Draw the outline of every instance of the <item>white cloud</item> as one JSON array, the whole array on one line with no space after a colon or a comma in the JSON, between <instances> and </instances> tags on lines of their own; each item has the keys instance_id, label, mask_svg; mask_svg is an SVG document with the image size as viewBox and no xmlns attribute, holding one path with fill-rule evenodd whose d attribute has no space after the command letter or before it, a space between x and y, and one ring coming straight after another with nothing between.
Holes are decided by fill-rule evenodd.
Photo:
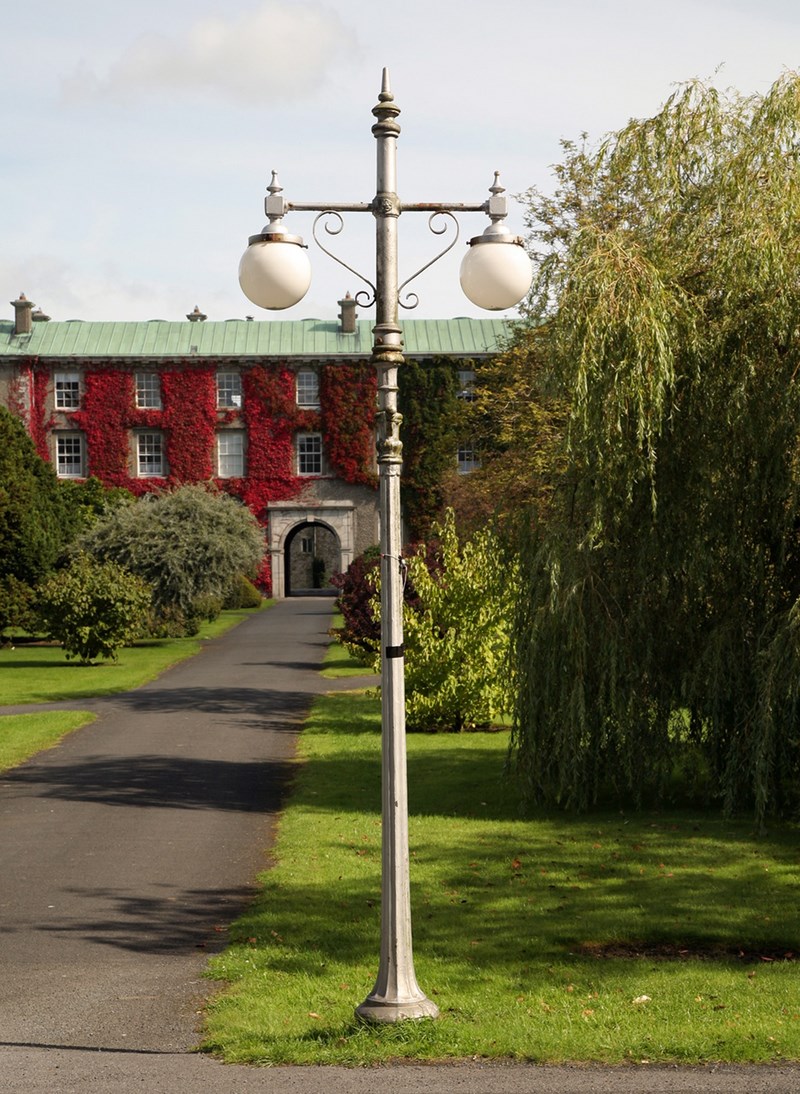
<instances>
[{"instance_id":1,"label":"white cloud","mask_svg":"<svg viewBox=\"0 0 800 1094\"><path fill-rule=\"evenodd\" d=\"M254 9L234 15L202 18L191 25L181 39L153 33L139 36L112 62L105 74L99 74L83 59L72 73L62 80L62 94L68 102L113 98L125 100L168 92L206 92L239 102L260 104L269 96L284 99L304 99L323 83L332 68L351 59L356 49L354 36L332 8L310 2L293 3L288 0L267 0Z\"/></svg>"}]
</instances>

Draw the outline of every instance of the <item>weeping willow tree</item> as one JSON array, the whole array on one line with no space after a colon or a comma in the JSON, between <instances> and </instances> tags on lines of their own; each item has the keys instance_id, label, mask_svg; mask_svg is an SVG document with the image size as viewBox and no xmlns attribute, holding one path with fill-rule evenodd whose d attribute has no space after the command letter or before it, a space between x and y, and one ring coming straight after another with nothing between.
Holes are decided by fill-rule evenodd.
<instances>
[{"instance_id":1,"label":"weeping willow tree","mask_svg":"<svg viewBox=\"0 0 800 1094\"><path fill-rule=\"evenodd\" d=\"M634 121L595 149L566 143L554 197L529 192L529 216L538 273L531 301L531 323L543 325L552 388L568 407L563 456L545 524L531 520L524 539L514 654L519 684L513 743L529 796L538 802L584 808L611 786L623 799L647 800L664 789L681 755L690 754L726 808L754 807L758 816L795 807L800 796L800 435L800 76L789 73L762 96L744 97L696 83L678 89L654 118Z\"/></svg>"}]
</instances>

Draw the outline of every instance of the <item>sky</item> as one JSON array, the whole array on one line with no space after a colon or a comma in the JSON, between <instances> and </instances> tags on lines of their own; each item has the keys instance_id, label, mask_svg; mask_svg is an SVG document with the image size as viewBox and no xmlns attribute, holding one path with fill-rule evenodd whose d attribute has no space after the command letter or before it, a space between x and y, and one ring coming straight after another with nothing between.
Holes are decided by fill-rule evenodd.
<instances>
[{"instance_id":1,"label":"sky","mask_svg":"<svg viewBox=\"0 0 800 1094\"><path fill-rule=\"evenodd\" d=\"M0 200L3 214L0 265L0 317L12 318L11 302L22 292L54 320L182 320L196 305L213 320L335 318L343 294L361 289L362 283L316 248L312 238L313 214L292 212L285 225L308 242L314 277L306 299L285 312L261 312L240 293L236 268L247 241L265 222L263 198L274 168L289 200L312 203L369 202L375 194L376 143L370 131L384 67L388 68L399 116L398 191L402 202L483 202L496 169L512 197L533 186L551 192L562 139L575 140L585 131L593 144L634 117L653 115L678 84L697 78L747 94L765 92L786 69L800 68L800 4L795 0L404 0L391 5L348 0L148 0L120 6L104 0L42 0L31 7L9 5L4 18L0 94ZM454 250L413 283L420 305L400 316L438 318L484 315L461 294L457 271L466 243L488 223L481 214L465 214ZM368 279L374 278L374 220L365 213L346 216L343 232L325 244ZM408 212L399 219L401 282L424 265L443 247L421 214ZM508 226L523 233L523 204L512 199Z\"/></svg>"}]
</instances>

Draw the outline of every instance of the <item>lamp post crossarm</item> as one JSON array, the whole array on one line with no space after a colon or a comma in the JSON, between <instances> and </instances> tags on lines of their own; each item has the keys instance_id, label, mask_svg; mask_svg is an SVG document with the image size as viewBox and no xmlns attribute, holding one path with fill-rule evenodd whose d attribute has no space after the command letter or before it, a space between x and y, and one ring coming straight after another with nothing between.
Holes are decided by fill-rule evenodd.
<instances>
[{"instance_id":1,"label":"lamp post crossarm","mask_svg":"<svg viewBox=\"0 0 800 1094\"><path fill-rule=\"evenodd\" d=\"M375 212L375 201L369 202L350 203L344 202L298 202L285 200L282 204L284 212L294 211L301 212ZM400 212L421 212L425 213L444 212L460 213L467 212L487 212L488 202L478 203L431 202L427 203L399 203Z\"/></svg>"},{"instance_id":2,"label":"lamp post crossarm","mask_svg":"<svg viewBox=\"0 0 800 1094\"><path fill-rule=\"evenodd\" d=\"M373 202L348 203L344 202L331 202L325 203L284 201L284 211L311 212L323 213L328 212L345 213L343 212L373 212Z\"/></svg>"},{"instance_id":3,"label":"lamp post crossarm","mask_svg":"<svg viewBox=\"0 0 800 1094\"><path fill-rule=\"evenodd\" d=\"M419 212L429 214L428 227L434 235L444 235L450 222L455 226L455 234L449 244L397 287L397 305L406 310L411 310L419 305L419 297L415 292L407 293L405 300L401 296L403 289L453 249L460 235L460 225L455 213L488 212L490 202L476 203L436 202L403 204L397 199L392 203L393 209L387 212L378 196L371 203L327 203L282 201L282 211L317 212L312 231L315 242L324 253L367 285L371 291L371 296L362 290L356 293L356 299L362 307L369 307L376 302L378 290L373 282L326 247L317 234L317 226L324 218L335 217L335 226L331 227L329 220L324 221L325 231L330 235L338 235L345 225L341 213L370 212L378 216L391 215L396 209L396 215L405 212ZM434 220L439 217L448 218L448 222L439 227L434 226Z\"/></svg>"}]
</instances>

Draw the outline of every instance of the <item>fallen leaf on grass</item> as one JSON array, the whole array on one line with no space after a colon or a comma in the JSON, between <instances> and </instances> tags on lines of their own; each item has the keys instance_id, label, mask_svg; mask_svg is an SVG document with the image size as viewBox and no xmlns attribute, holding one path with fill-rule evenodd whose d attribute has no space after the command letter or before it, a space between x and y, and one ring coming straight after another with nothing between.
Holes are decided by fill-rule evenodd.
<instances>
[{"instance_id":1,"label":"fallen leaf on grass","mask_svg":"<svg viewBox=\"0 0 800 1094\"><path fill-rule=\"evenodd\" d=\"M633 999L632 1002L634 1004L639 1005L647 1003L651 1001L651 997L647 995L640 995Z\"/></svg>"}]
</instances>

